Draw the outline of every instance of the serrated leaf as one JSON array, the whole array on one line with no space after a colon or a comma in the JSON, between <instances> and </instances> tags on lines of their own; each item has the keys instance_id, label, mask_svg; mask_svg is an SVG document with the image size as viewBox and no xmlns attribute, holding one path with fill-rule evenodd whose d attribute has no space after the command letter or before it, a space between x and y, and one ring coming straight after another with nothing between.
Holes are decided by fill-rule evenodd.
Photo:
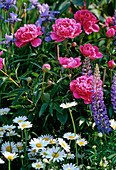
<instances>
[{"instance_id":1,"label":"serrated leaf","mask_svg":"<svg viewBox=\"0 0 116 170\"><path fill-rule=\"evenodd\" d=\"M50 103L44 103L41 107L39 114L39 117L41 117L41 116L45 111L49 104Z\"/></svg>"}]
</instances>

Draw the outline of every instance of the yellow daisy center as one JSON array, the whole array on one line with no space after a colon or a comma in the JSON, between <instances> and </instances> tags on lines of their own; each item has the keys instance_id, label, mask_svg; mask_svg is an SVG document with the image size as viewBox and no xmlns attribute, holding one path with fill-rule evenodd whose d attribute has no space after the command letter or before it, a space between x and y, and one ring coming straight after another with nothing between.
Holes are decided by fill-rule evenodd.
<instances>
[{"instance_id":1,"label":"yellow daisy center","mask_svg":"<svg viewBox=\"0 0 116 170\"><path fill-rule=\"evenodd\" d=\"M7 146L6 149L6 151L11 152L13 148L11 146Z\"/></svg>"},{"instance_id":2,"label":"yellow daisy center","mask_svg":"<svg viewBox=\"0 0 116 170\"><path fill-rule=\"evenodd\" d=\"M116 126L114 125L113 124L113 128L116 129Z\"/></svg>"},{"instance_id":3,"label":"yellow daisy center","mask_svg":"<svg viewBox=\"0 0 116 170\"><path fill-rule=\"evenodd\" d=\"M22 120L17 121L20 122L22 122Z\"/></svg>"},{"instance_id":4,"label":"yellow daisy center","mask_svg":"<svg viewBox=\"0 0 116 170\"><path fill-rule=\"evenodd\" d=\"M46 137L42 139L46 140L44 141L46 141L50 140Z\"/></svg>"},{"instance_id":5,"label":"yellow daisy center","mask_svg":"<svg viewBox=\"0 0 116 170\"><path fill-rule=\"evenodd\" d=\"M49 143L53 144L54 142L54 140L51 140Z\"/></svg>"},{"instance_id":6,"label":"yellow daisy center","mask_svg":"<svg viewBox=\"0 0 116 170\"><path fill-rule=\"evenodd\" d=\"M12 160L13 160L13 156L8 156L7 159Z\"/></svg>"},{"instance_id":7,"label":"yellow daisy center","mask_svg":"<svg viewBox=\"0 0 116 170\"><path fill-rule=\"evenodd\" d=\"M67 147L66 146L63 142L62 145L63 147Z\"/></svg>"},{"instance_id":8,"label":"yellow daisy center","mask_svg":"<svg viewBox=\"0 0 116 170\"><path fill-rule=\"evenodd\" d=\"M79 142L80 145L84 145L84 142Z\"/></svg>"},{"instance_id":9,"label":"yellow daisy center","mask_svg":"<svg viewBox=\"0 0 116 170\"><path fill-rule=\"evenodd\" d=\"M72 169L68 169L66 170L70 170Z\"/></svg>"},{"instance_id":10,"label":"yellow daisy center","mask_svg":"<svg viewBox=\"0 0 116 170\"><path fill-rule=\"evenodd\" d=\"M0 131L3 131L3 129L0 129Z\"/></svg>"},{"instance_id":11,"label":"yellow daisy center","mask_svg":"<svg viewBox=\"0 0 116 170\"><path fill-rule=\"evenodd\" d=\"M9 127L10 128L6 128L9 130L13 129Z\"/></svg>"},{"instance_id":12,"label":"yellow daisy center","mask_svg":"<svg viewBox=\"0 0 116 170\"><path fill-rule=\"evenodd\" d=\"M70 139L74 139L74 137L72 136L67 137Z\"/></svg>"},{"instance_id":13,"label":"yellow daisy center","mask_svg":"<svg viewBox=\"0 0 116 170\"><path fill-rule=\"evenodd\" d=\"M38 147L42 147L42 144L41 143L37 143L36 146Z\"/></svg>"},{"instance_id":14,"label":"yellow daisy center","mask_svg":"<svg viewBox=\"0 0 116 170\"><path fill-rule=\"evenodd\" d=\"M4 111L1 113L4 114L8 112Z\"/></svg>"},{"instance_id":15,"label":"yellow daisy center","mask_svg":"<svg viewBox=\"0 0 116 170\"><path fill-rule=\"evenodd\" d=\"M49 155L45 152L43 152L43 155Z\"/></svg>"},{"instance_id":16,"label":"yellow daisy center","mask_svg":"<svg viewBox=\"0 0 116 170\"><path fill-rule=\"evenodd\" d=\"M36 167L41 167L41 165L39 164L37 164Z\"/></svg>"},{"instance_id":17,"label":"yellow daisy center","mask_svg":"<svg viewBox=\"0 0 116 170\"><path fill-rule=\"evenodd\" d=\"M101 167L103 164L101 161L100 163Z\"/></svg>"},{"instance_id":18,"label":"yellow daisy center","mask_svg":"<svg viewBox=\"0 0 116 170\"><path fill-rule=\"evenodd\" d=\"M28 126L25 124L22 125L23 129L24 128Z\"/></svg>"},{"instance_id":19,"label":"yellow daisy center","mask_svg":"<svg viewBox=\"0 0 116 170\"><path fill-rule=\"evenodd\" d=\"M69 107L71 105L67 104L66 107Z\"/></svg>"},{"instance_id":20,"label":"yellow daisy center","mask_svg":"<svg viewBox=\"0 0 116 170\"><path fill-rule=\"evenodd\" d=\"M23 149L21 145L20 147L17 148L20 150L22 150Z\"/></svg>"},{"instance_id":21,"label":"yellow daisy center","mask_svg":"<svg viewBox=\"0 0 116 170\"><path fill-rule=\"evenodd\" d=\"M11 137L13 134L14 133L10 133Z\"/></svg>"},{"instance_id":22,"label":"yellow daisy center","mask_svg":"<svg viewBox=\"0 0 116 170\"><path fill-rule=\"evenodd\" d=\"M16 147L19 147L19 145L16 145Z\"/></svg>"},{"instance_id":23,"label":"yellow daisy center","mask_svg":"<svg viewBox=\"0 0 116 170\"><path fill-rule=\"evenodd\" d=\"M36 149L33 149L32 152L35 153L36 153Z\"/></svg>"},{"instance_id":24,"label":"yellow daisy center","mask_svg":"<svg viewBox=\"0 0 116 170\"><path fill-rule=\"evenodd\" d=\"M0 134L1 137L3 135L1 134Z\"/></svg>"},{"instance_id":25,"label":"yellow daisy center","mask_svg":"<svg viewBox=\"0 0 116 170\"><path fill-rule=\"evenodd\" d=\"M58 153L54 153L53 152L52 157L56 158L60 155Z\"/></svg>"},{"instance_id":26,"label":"yellow daisy center","mask_svg":"<svg viewBox=\"0 0 116 170\"><path fill-rule=\"evenodd\" d=\"M66 156L71 157L71 155L69 154Z\"/></svg>"}]
</instances>

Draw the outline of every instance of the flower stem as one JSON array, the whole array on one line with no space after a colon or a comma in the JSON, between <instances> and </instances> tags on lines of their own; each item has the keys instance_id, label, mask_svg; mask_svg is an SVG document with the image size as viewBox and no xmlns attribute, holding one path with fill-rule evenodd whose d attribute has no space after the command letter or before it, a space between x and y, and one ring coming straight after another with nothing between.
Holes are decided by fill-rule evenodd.
<instances>
[{"instance_id":1,"label":"flower stem","mask_svg":"<svg viewBox=\"0 0 116 170\"><path fill-rule=\"evenodd\" d=\"M67 40L65 38L65 46L67 55L69 58L69 54L67 46Z\"/></svg>"},{"instance_id":2,"label":"flower stem","mask_svg":"<svg viewBox=\"0 0 116 170\"><path fill-rule=\"evenodd\" d=\"M10 159L8 162L8 170L11 170L10 163Z\"/></svg>"},{"instance_id":3,"label":"flower stem","mask_svg":"<svg viewBox=\"0 0 116 170\"><path fill-rule=\"evenodd\" d=\"M71 118L72 122L75 135L76 137L76 129L73 117L72 113L69 107L69 111ZM76 155L76 161L78 167L78 161L77 148L77 144L75 139L75 143Z\"/></svg>"}]
</instances>

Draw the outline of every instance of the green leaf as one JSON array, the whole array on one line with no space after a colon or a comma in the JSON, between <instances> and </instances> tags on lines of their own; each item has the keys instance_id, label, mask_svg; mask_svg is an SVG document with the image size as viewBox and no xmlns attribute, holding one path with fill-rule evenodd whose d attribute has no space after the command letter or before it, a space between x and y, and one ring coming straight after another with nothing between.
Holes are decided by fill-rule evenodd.
<instances>
[{"instance_id":1,"label":"green leaf","mask_svg":"<svg viewBox=\"0 0 116 170\"><path fill-rule=\"evenodd\" d=\"M84 6L84 0L72 0L72 3L77 6Z\"/></svg>"},{"instance_id":2,"label":"green leaf","mask_svg":"<svg viewBox=\"0 0 116 170\"><path fill-rule=\"evenodd\" d=\"M112 103L109 107L109 113L110 119L112 117L113 109Z\"/></svg>"},{"instance_id":3,"label":"green leaf","mask_svg":"<svg viewBox=\"0 0 116 170\"><path fill-rule=\"evenodd\" d=\"M50 100L50 94L48 93L43 93L42 98L43 102L44 102L48 103Z\"/></svg>"},{"instance_id":4,"label":"green leaf","mask_svg":"<svg viewBox=\"0 0 116 170\"><path fill-rule=\"evenodd\" d=\"M61 114L63 114L62 109L55 103L54 102L54 106L57 111Z\"/></svg>"},{"instance_id":5,"label":"green leaf","mask_svg":"<svg viewBox=\"0 0 116 170\"><path fill-rule=\"evenodd\" d=\"M57 119L64 125L66 122L68 118L68 116L67 112L66 112L62 114L58 113L56 115Z\"/></svg>"},{"instance_id":6,"label":"green leaf","mask_svg":"<svg viewBox=\"0 0 116 170\"><path fill-rule=\"evenodd\" d=\"M61 12L62 13L64 13L68 8L69 10L70 5L70 1L68 0L66 0L62 3L61 3L57 10Z\"/></svg>"},{"instance_id":7,"label":"green leaf","mask_svg":"<svg viewBox=\"0 0 116 170\"><path fill-rule=\"evenodd\" d=\"M29 62L34 65L35 65L41 69L42 71L42 67L36 63L32 62Z\"/></svg>"},{"instance_id":8,"label":"green leaf","mask_svg":"<svg viewBox=\"0 0 116 170\"><path fill-rule=\"evenodd\" d=\"M86 9L88 9L89 4L90 0L86 0Z\"/></svg>"},{"instance_id":9,"label":"green leaf","mask_svg":"<svg viewBox=\"0 0 116 170\"><path fill-rule=\"evenodd\" d=\"M109 161L110 160L115 156L116 156L116 153L114 154L113 154L109 156L108 157ZM116 157L115 158L116 160Z\"/></svg>"},{"instance_id":10,"label":"green leaf","mask_svg":"<svg viewBox=\"0 0 116 170\"><path fill-rule=\"evenodd\" d=\"M53 103L50 103L50 109L49 107L50 111L50 114L53 118Z\"/></svg>"},{"instance_id":11,"label":"green leaf","mask_svg":"<svg viewBox=\"0 0 116 170\"><path fill-rule=\"evenodd\" d=\"M49 104L50 103L44 103L41 107L39 114L39 117L41 117L41 116L45 111Z\"/></svg>"}]
</instances>

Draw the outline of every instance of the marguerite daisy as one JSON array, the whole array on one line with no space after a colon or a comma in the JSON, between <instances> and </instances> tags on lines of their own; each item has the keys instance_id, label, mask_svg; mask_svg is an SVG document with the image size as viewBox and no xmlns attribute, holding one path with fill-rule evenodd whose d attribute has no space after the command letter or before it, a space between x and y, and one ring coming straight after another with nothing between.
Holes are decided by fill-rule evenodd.
<instances>
[{"instance_id":1,"label":"marguerite daisy","mask_svg":"<svg viewBox=\"0 0 116 170\"><path fill-rule=\"evenodd\" d=\"M15 127L16 129L16 126L10 125L6 125L2 127L5 128L3 129L10 131L14 129Z\"/></svg>"},{"instance_id":2,"label":"marguerite daisy","mask_svg":"<svg viewBox=\"0 0 116 170\"><path fill-rule=\"evenodd\" d=\"M77 104L77 102L73 101L75 102L65 103L67 104L63 103L59 106L63 108L68 108L74 106L78 105Z\"/></svg>"},{"instance_id":3,"label":"marguerite daisy","mask_svg":"<svg viewBox=\"0 0 116 170\"><path fill-rule=\"evenodd\" d=\"M18 142L17 141L16 146L19 152L23 152L23 143L22 142Z\"/></svg>"},{"instance_id":4,"label":"marguerite daisy","mask_svg":"<svg viewBox=\"0 0 116 170\"><path fill-rule=\"evenodd\" d=\"M3 161L0 157L0 164L4 164L6 162L4 161Z\"/></svg>"},{"instance_id":5,"label":"marguerite daisy","mask_svg":"<svg viewBox=\"0 0 116 170\"><path fill-rule=\"evenodd\" d=\"M61 146L65 149L63 150L67 150L65 151L70 152L70 147L62 138L58 138L58 142L60 145Z\"/></svg>"},{"instance_id":6,"label":"marguerite daisy","mask_svg":"<svg viewBox=\"0 0 116 170\"><path fill-rule=\"evenodd\" d=\"M0 115L4 115L8 113L10 110L9 108L2 108L4 109L0 109Z\"/></svg>"},{"instance_id":7,"label":"marguerite daisy","mask_svg":"<svg viewBox=\"0 0 116 170\"><path fill-rule=\"evenodd\" d=\"M63 170L79 170L79 169L75 164L69 163L71 164L67 163L69 164L65 164L61 167L63 167Z\"/></svg>"},{"instance_id":8,"label":"marguerite daisy","mask_svg":"<svg viewBox=\"0 0 116 170\"><path fill-rule=\"evenodd\" d=\"M45 158L47 154L47 150L45 149L43 149L40 153L40 155L44 158Z\"/></svg>"},{"instance_id":9,"label":"marguerite daisy","mask_svg":"<svg viewBox=\"0 0 116 170\"><path fill-rule=\"evenodd\" d=\"M3 143L1 148L2 152L6 152L4 151L11 152L18 152L18 148L17 150L16 146L14 142L8 142L10 141Z\"/></svg>"},{"instance_id":10,"label":"marguerite daisy","mask_svg":"<svg viewBox=\"0 0 116 170\"><path fill-rule=\"evenodd\" d=\"M6 151L3 153L1 154L3 154L5 158L8 158L6 159L12 161L14 159L18 157L19 156L15 153L11 153Z\"/></svg>"},{"instance_id":11,"label":"marguerite daisy","mask_svg":"<svg viewBox=\"0 0 116 170\"><path fill-rule=\"evenodd\" d=\"M70 153L66 153L68 154L66 155L67 159L74 159L75 157L75 155Z\"/></svg>"},{"instance_id":12,"label":"marguerite daisy","mask_svg":"<svg viewBox=\"0 0 116 170\"><path fill-rule=\"evenodd\" d=\"M40 149L44 149L46 145L47 146L49 143L49 142L41 139L35 138L31 139L31 141L29 143L33 149L37 149L37 151Z\"/></svg>"},{"instance_id":13,"label":"marguerite daisy","mask_svg":"<svg viewBox=\"0 0 116 170\"><path fill-rule=\"evenodd\" d=\"M26 116L17 116L19 117L15 117L13 120L14 123L18 123L23 122L28 119L27 118Z\"/></svg>"},{"instance_id":14,"label":"marguerite daisy","mask_svg":"<svg viewBox=\"0 0 116 170\"><path fill-rule=\"evenodd\" d=\"M69 140L75 140L80 138L80 135L76 134L75 136L75 133L68 132L64 134L63 137Z\"/></svg>"},{"instance_id":15,"label":"marguerite daisy","mask_svg":"<svg viewBox=\"0 0 116 170\"><path fill-rule=\"evenodd\" d=\"M27 121L23 121L25 122L20 122L18 128L19 129L23 130L23 129L32 127L32 126L31 122Z\"/></svg>"},{"instance_id":16,"label":"marguerite daisy","mask_svg":"<svg viewBox=\"0 0 116 170\"><path fill-rule=\"evenodd\" d=\"M113 119L111 119L110 122L111 123L110 125L115 131L116 129L116 121Z\"/></svg>"},{"instance_id":17,"label":"marguerite daisy","mask_svg":"<svg viewBox=\"0 0 116 170\"><path fill-rule=\"evenodd\" d=\"M18 134L16 132L11 130L12 131L7 132L6 135L7 136L14 136Z\"/></svg>"},{"instance_id":18,"label":"marguerite daisy","mask_svg":"<svg viewBox=\"0 0 116 170\"><path fill-rule=\"evenodd\" d=\"M1 131L0 134L0 138L3 137L4 134L5 133Z\"/></svg>"},{"instance_id":19,"label":"marguerite daisy","mask_svg":"<svg viewBox=\"0 0 116 170\"><path fill-rule=\"evenodd\" d=\"M40 162L35 162L37 163L32 163L32 167L36 169L40 169L44 167L44 163Z\"/></svg>"},{"instance_id":20,"label":"marguerite daisy","mask_svg":"<svg viewBox=\"0 0 116 170\"><path fill-rule=\"evenodd\" d=\"M88 143L87 142L83 137L82 139L78 139L76 143L80 146L84 146Z\"/></svg>"},{"instance_id":21,"label":"marguerite daisy","mask_svg":"<svg viewBox=\"0 0 116 170\"><path fill-rule=\"evenodd\" d=\"M48 141L54 138L52 137L54 136L52 136L48 134L44 135L41 135L40 138L44 139L42 140Z\"/></svg>"}]
</instances>

